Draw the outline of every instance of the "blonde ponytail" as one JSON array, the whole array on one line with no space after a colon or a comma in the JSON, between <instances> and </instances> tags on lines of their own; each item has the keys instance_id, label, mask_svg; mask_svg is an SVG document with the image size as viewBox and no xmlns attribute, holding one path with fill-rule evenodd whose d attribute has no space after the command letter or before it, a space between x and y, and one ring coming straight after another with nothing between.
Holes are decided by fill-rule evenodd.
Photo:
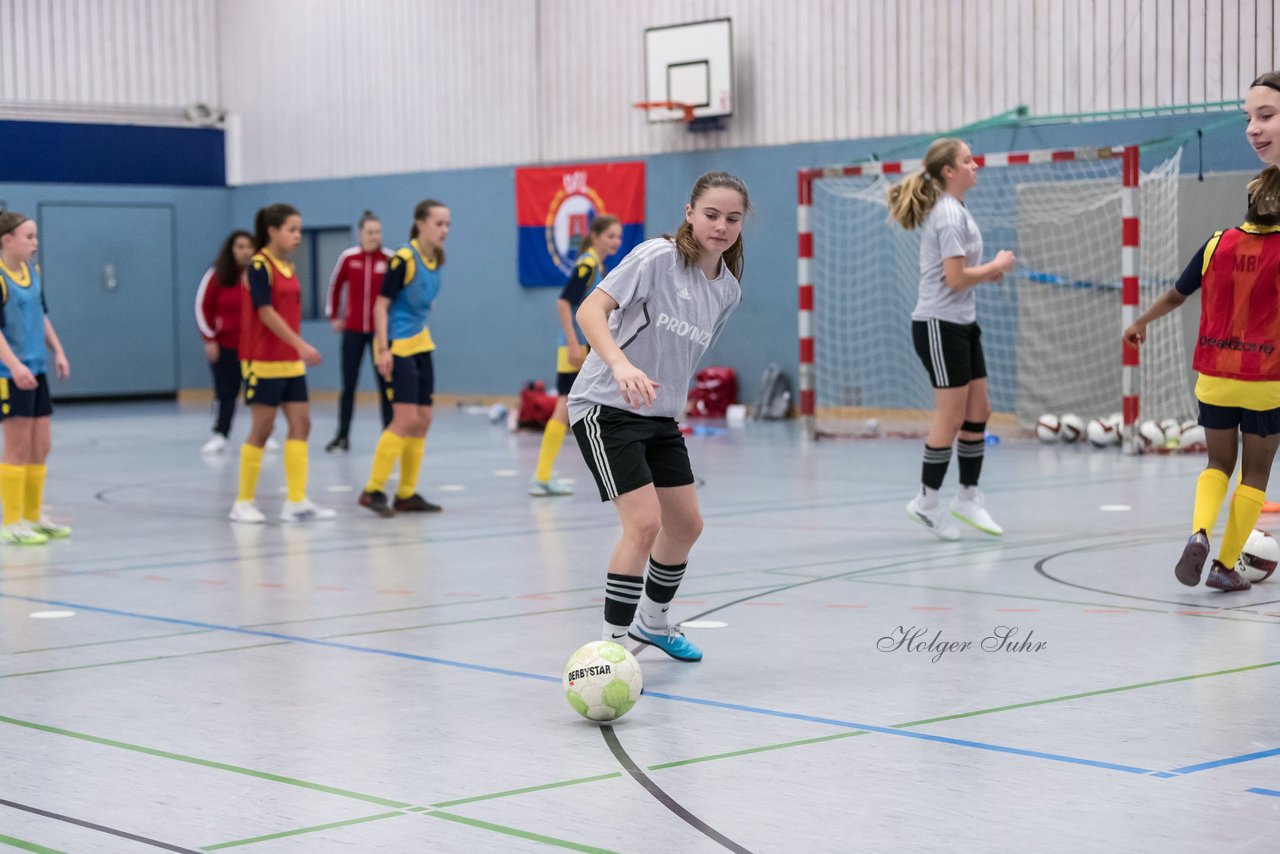
<instances>
[{"instance_id":1,"label":"blonde ponytail","mask_svg":"<svg viewBox=\"0 0 1280 854\"><path fill-rule=\"evenodd\" d=\"M955 167L957 156L964 142L955 138L940 138L931 143L925 155L922 168L910 174L902 181L890 187L887 193L890 217L905 229L912 230L919 227L937 202L946 187L942 170L946 167Z\"/></svg>"}]
</instances>

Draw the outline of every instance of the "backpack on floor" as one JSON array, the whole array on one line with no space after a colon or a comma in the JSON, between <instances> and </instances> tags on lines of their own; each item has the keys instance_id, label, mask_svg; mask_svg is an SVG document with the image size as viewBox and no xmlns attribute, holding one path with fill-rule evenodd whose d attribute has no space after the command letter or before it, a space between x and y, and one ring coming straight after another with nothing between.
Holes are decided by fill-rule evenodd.
<instances>
[{"instance_id":1,"label":"backpack on floor","mask_svg":"<svg viewBox=\"0 0 1280 854\"><path fill-rule=\"evenodd\" d=\"M554 411L558 396L546 393L544 384L539 381L530 381L520 393L517 420L517 426L521 428L535 428L540 429L544 427Z\"/></svg>"},{"instance_id":2,"label":"backpack on floor","mask_svg":"<svg viewBox=\"0 0 1280 854\"><path fill-rule=\"evenodd\" d=\"M786 418L789 410L792 396L790 380L777 363L770 363L763 374L759 391L752 408L752 419L776 420Z\"/></svg>"},{"instance_id":3,"label":"backpack on floor","mask_svg":"<svg viewBox=\"0 0 1280 854\"><path fill-rule=\"evenodd\" d=\"M735 371L731 368L712 366L698 371L695 377L695 387L688 392L686 412L692 417L723 418L729 405L737 402L738 392L738 384Z\"/></svg>"}]
</instances>

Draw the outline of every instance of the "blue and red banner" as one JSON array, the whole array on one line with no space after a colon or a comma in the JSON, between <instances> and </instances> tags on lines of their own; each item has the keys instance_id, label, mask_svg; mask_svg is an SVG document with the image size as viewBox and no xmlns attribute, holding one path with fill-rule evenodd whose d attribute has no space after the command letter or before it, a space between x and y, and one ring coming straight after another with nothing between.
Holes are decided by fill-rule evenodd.
<instances>
[{"instance_id":1,"label":"blue and red banner","mask_svg":"<svg viewBox=\"0 0 1280 854\"><path fill-rule=\"evenodd\" d=\"M645 164L640 162L516 169L517 222L519 235L519 278L522 285L529 287L562 287L571 273L581 239L597 215L608 214L618 217L623 227L622 245L608 267L612 267L643 239L645 206Z\"/></svg>"}]
</instances>

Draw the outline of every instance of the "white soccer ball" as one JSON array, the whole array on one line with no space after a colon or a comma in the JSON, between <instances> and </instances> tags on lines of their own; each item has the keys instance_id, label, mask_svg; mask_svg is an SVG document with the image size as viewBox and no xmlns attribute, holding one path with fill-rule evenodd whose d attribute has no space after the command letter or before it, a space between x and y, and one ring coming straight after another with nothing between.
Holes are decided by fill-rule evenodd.
<instances>
[{"instance_id":1,"label":"white soccer ball","mask_svg":"<svg viewBox=\"0 0 1280 854\"><path fill-rule=\"evenodd\" d=\"M1149 450L1164 448L1166 439L1164 432L1154 420L1149 419L1142 422L1139 427L1139 437L1144 449Z\"/></svg>"},{"instance_id":2,"label":"white soccer ball","mask_svg":"<svg viewBox=\"0 0 1280 854\"><path fill-rule=\"evenodd\" d=\"M1118 443L1119 439L1118 430L1106 419L1096 418L1089 421L1086 427L1086 433L1089 443L1096 447L1107 447Z\"/></svg>"},{"instance_id":3,"label":"white soccer ball","mask_svg":"<svg viewBox=\"0 0 1280 854\"><path fill-rule=\"evenodd\" d=\"M1256 529L1251 532L1235 568L1251 582L1256 583L1267 580L1275 570L1280 559L1280 543L1264 532Z\"/></svg>"},{"instance_id":4,"label":"white soccer ball","mask_svg":"<svg viewBox=\"0 0 1280 854\"><path fill-rule=\"evenodd\" d=\"M1058 417L1052 414L1043 414L1038 420L1035 429L1036 436L1044 443L1053 443L1059 440L1061 426Z\"/></svg>"},{"instance_id":5,"label":"white soccer ball","mask_svg":"<svg viewBox=\"0 0 1280 854\"><path fill-rule=\"evenodd\" d=\"M1121 432L1124 425L1124 419L1122 413L1117 412L1112 414L1105 419L1116 430L1118 434Z\"/></svg>"},{"instance_id":6,"label":"white soccer ball","mask_svg":"<svg viewBox=\"0 0 1280 854\"><path fill-rule=\"evenodd\" d=\"M1189 419L1182 422L1180 426L1180 434L1184 433L1193 428L1199 426L1197 420L1193 419Z\"/></svg>"},{"instance_id":7,"label":"white soccer ball","mask_svg":"<svg viewBox=\"0 0 1280 854\"><path fill-rule=\"evenodd\" d=\"M1068 443L1073 443L1078 441L1084 436L1086 424L1081 417L1072 413L1062 415L1060 419L1059 418L1061 441Z\"/></svg>"},{"instance_id":8,"label":"white soccer ball","mask_svg":"<svg viewBox=\"0 0 1280 854\"><path fill-rule=\"evenodd\" d=\"M1179 446L1179 439L1181 432L1181 423L1175 419L1170 418L1162 420L1159 425L1165 436L1165 446L1170 449L1177 449Z\"/></svg>"},{"instance_id":9,"label":"white soccer ball","mask_svg":"<svg viewBox=\"0 0 1280 854\"><path fill-rule=\"evenodd\" d=\"M582 716L594 721L605 722L619 718L633 707L640 697L643 685L641 670L634 656L621 645L608 641L596 641L584 645L574 652L566 663L562 683L567 701Z\"/></svg>"},{"instance_id":10,"label":"white soccer ball","mask_svg":"<svg viewBox=\"0 0 1280 854\"><path fill-rule=\"evenodd\" d=\"M1184 427L1179 437L1179 447L1182 452L1196 452L1208 450L1204 427L1194 423L1189 427Z\"/></svg>"}]
</instances>

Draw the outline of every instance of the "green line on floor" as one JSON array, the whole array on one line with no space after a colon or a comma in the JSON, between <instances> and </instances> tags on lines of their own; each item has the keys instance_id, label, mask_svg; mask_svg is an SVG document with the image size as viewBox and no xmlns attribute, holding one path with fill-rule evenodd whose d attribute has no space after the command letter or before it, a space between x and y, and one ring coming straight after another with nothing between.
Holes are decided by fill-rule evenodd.
<instances>
[{"instance_id":1,"label":"green line on floor","mask_svg":"<svg viewBox=\"0 0 1280 854\"><path fill-rule=\"evenodd\" d=\"M212 851L247 845L267 841L337 828L350 826L405 815L405 812L393 811L344 821L340 821L293 830L281 832L206 846L199 850L205 851Z\"/></svg>"}]
</instances>

